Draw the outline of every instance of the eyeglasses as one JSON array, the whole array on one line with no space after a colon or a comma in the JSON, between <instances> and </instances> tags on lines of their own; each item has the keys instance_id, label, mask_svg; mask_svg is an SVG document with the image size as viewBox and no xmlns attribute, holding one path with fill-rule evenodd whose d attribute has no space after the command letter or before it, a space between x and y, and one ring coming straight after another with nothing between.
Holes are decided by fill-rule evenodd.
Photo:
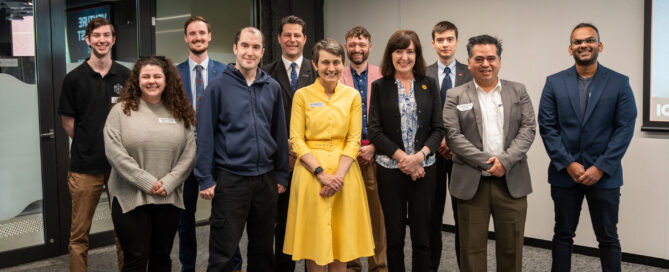
<instances>
[{"instance_id":1,"label":"eyeglasses","mask_svg":"<svg viewBox=\"0 0 669 272\"><path fill-rule=\"evenodd\" d=\"M584 43L589 44L594 44L598 42L597 39L593 38L589 38L584 40L579 40L577 39L571 42L572 45L577 46L578 46Z\"/></svg>"}]
</instances>

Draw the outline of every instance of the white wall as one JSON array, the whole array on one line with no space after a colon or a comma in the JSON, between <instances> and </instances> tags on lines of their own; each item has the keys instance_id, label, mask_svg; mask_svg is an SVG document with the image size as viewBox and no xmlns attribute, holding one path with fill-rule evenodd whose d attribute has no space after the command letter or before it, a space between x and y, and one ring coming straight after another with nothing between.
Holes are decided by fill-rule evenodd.
<instances>
[{"instance_id":1,"label":"white wall","mask_svg":"<svg viewBox=\"0 0 669 272\"><path fill-rule=\"evenodd\" d=\"M667 198L669 191L667 184L669 177L669 135L641 132L643 87L643 0L575 0L553 1L518 0L514 1L472 0L339 0L325 2L325 35L343 42L345 32L353 26L362 25L371 32L373 47L369 61L378 65L389 36L398 29L413 29L419 34L424 50L426 61L430 64L436 61L436 56L431 46L431 30L434 24L441 20L448 20L458 25L460 41L456 58L466 63L466 44L469 37L481 34L490 34L501 39L503 43L501 78L522 82L526 85L536 111L546 76L557 72L573 65L573 59L567 53L571 29L579 22L590 22L598 26L604 47L599 59L601 64L629 76L639 111L634 138L623 160L624 176L620 209L619 231L623 252L660 258L669 259L669 212ZM528 198L529 205L525 236L551 241L553 230L553 208L547 176L548 159L537 129L537 138L528 154L534 191ZM575 244L592 247L597 247L586 204L584 204ZM443 221L448 224L453 224L449 203Z\"/></svg>"}]
</instances>

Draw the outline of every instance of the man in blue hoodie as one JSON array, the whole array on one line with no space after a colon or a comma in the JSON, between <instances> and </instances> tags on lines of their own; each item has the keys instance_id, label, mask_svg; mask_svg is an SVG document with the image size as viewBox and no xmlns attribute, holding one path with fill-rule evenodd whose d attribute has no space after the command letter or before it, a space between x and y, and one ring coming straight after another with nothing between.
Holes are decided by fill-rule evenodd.
<instances>
[{"instance_id":1,"label":"man in blue hoodie","mask_svg":"<svg viewBox=\"0 0 669 272\"><path fill-rule=\"evenodd\" d=\"M209 82L197 113L197 159L194 172L199 182L201 198L213 200L210 222L210 252L208 271L233 271L232 260L246 224L249 239L248 252L248 271L270 271L274 269L273 242L278 186L287 186L289 173L287 132L280 85L258 67L264 51L264 38L261 32L253 27L245 27L236 33L233 51L236 56L236 63L228 65L222 75Z\"/></svg>"}]
</instances>

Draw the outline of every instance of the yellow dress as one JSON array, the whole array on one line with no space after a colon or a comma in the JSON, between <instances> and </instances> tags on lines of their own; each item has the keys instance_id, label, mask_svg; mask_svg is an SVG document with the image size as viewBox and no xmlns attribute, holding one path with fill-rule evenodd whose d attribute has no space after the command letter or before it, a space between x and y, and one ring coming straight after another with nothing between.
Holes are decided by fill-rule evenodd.
<instances>
[{"instance_id":1,"label":"yellow dress","mask_svg":"<svg viewBox=\"0 0 669 272\"><path fill-rule=\"evenodd\" d=\"M293 260L307 259L315 261L319 265L325 265L335 260L346 262L362 257L374 255L374 246L366 192L358 163L354 161L344 179L342 190L331 197L324 197L319 194L322 186L313 174L301 164L299 158L308 153L313 154L326 173L335 174L339 164L340 156L347 156L355 159L358 155L361 138L362 116L361 99L357 90L338 83L333 95L328 98L322 85L317 79L314 84L298 90L294 95L292 106L290 126L290 140L298 157L292 177L284 246L283 252L292 256Z\"/></svg>"}]
</instances>

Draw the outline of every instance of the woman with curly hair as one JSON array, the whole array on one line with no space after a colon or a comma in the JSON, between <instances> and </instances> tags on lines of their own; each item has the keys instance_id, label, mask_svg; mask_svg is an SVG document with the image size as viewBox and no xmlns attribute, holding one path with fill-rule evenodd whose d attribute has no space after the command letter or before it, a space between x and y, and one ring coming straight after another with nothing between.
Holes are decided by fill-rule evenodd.
<instances>
[{"instance_id":1,"label":"woman with curly hair","mask_svg":"<svg viewBox=\"0 0 669 272\"><path fill-rule=\"evenodd\" d=\"M181 212L184 207L182 195L184 181L190 173L194 163L196 148L194 133L195 118L194 111L185 94L179 74L171 61L162 57L153 56L139 59L135 64L116 105L112 107L104 128L105 151L112 168L108 184L109 190L112 200L112 218L117 235L124 253L124 262L123 271L146 271L148 265L149 271L171 271L170 255Z\"/></svg>"}]
</instances>

